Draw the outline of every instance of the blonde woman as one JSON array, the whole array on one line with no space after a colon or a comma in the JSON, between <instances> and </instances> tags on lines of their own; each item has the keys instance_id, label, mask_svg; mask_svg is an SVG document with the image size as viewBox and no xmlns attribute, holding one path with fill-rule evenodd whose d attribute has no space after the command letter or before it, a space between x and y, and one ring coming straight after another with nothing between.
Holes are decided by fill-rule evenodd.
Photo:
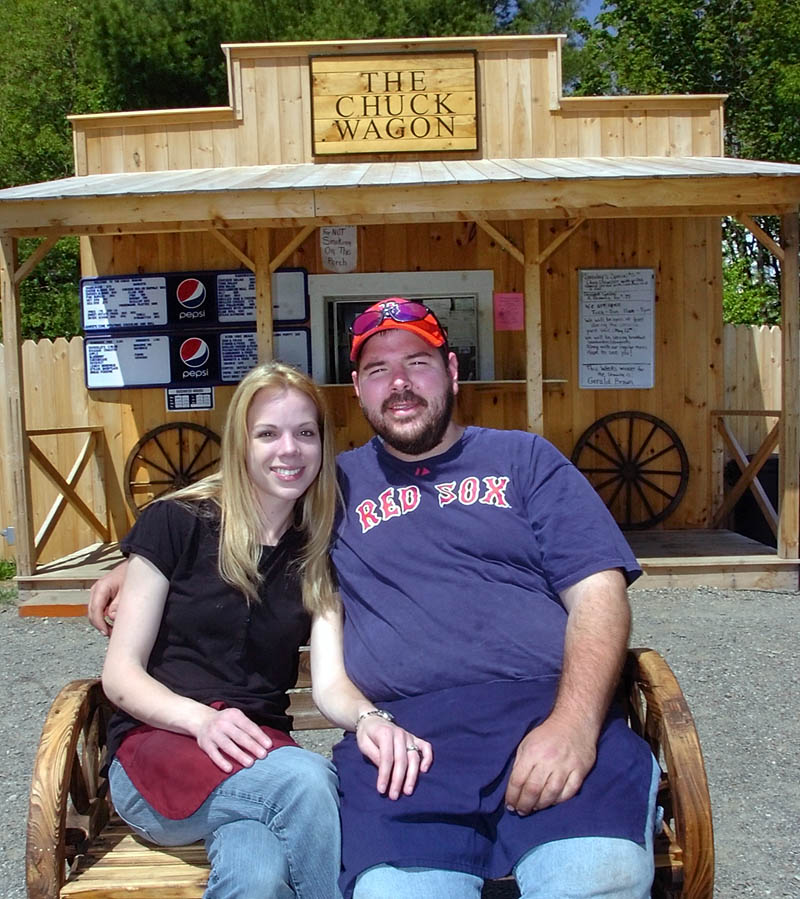
<instances>
[{"instance_id":1,"label":"blonde woman","mask_svg":"<svg viewBox=\"0 0 800 899\"><path fill-rule=\"evenodd\" d=\"M128 558L103 674L104 689L118 708L109 728L110 787L116 810L142 837L165 846L204 839L212 869L206 899L241 897L328 899L339 895L340 842L336 774L329 761L294 744L286 692L297 678L298 648L309 640L312 619L340 615L329 569L328 551L336 508L336 477L331 427L321 392L310 379L289 366L271 362L254 368L240 383L229 406L219 473L148 506L122 544ZM345 684L347 703L356 715L374 708L353 685ZM387 779L407 786L417 776L383 761ZM361 739L380 724L370 717ZM326 657L342 650L327 646Z\"/></svg>"}]
</instances>

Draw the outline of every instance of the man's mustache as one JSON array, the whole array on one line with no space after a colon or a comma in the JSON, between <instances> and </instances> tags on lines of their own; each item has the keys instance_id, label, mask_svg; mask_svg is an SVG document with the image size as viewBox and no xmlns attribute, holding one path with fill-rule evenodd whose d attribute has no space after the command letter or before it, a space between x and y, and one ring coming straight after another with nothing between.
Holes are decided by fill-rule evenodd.
<instances>
[{"instance_id":1,"label":"man's mustache","mask_svg":"<svg viewBox=\"0 0 800 899\"><path fill-rule=\"evenodd\" d=\"M381 410L385 414L393 404L400 403L416 403L426 408L428 405L427 401L410 390L406 390L399 394L395 394L385 400L382 404Z\"/></svg>"}]
</instances>

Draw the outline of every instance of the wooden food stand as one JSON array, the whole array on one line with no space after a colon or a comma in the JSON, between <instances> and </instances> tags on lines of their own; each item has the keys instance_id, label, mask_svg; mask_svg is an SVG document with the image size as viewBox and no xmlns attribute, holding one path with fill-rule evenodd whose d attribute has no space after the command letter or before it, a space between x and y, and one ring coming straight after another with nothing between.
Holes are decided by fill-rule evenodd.
<instances>
[{"instance_id":1,"label":"wooden food stand","mask_svg":"<svg viewBox=\"0 0 800 899\"><path fill-rule=\"evenodd\" d=\"M462 422L543 432L568 456L591 425L618 413L630 413L609 444L619 475L635 472L639 482L607 497L618 519L652 524L629 535L651 587L680 582L796 589L799 521L798 218L800 167L723 157L723 96L562 97L559 35L341 42L226 45L230 100L228 107L73 116L76 177L0 191L0 254L6 360L7 425L12 454L19 587L33 600L49 586L83 586L98 570L80 572L85 545L99 558L128 528L134 514L126 500L126 459L144 435L179 419L219 433L233 383L216 382L214 409L174 413L166 410L163 386L91 386L44 426L25 399L19 336L19 284L62 235L80 235L84 276L117 279L181 273L200 282L207 273L240 273L253 280L250 340L262 360L282 352L282 273L303 272L308 305L291 328L307 337L306 363L330 396L340 449L361 443L370 435L337 361L337 338L353 305L380 296L414 295L446 309L466 374L456 411ZM781 244L783 307L782 402L780 411L723 408L721 216L734 215L761 241L769 240L751 220L755 213L781 216ZM736 489L754 485L755 470L774 449L792 463L781 467L776 551L724 529L731 503L723 494L725 454L738 456L727 422L736 415L773 412L776 428ZM72 580L57 562L41 565L42 512L34 513L32 482L43 472L61 491L87 537L70 561ZM93 504L34 447L40 430L93 434L98 451ZM16 240L33 235L44 240L24 266L17 265ZM671 459L671 433L685 451ZM75 470L93 453L84 446Z\"/></svg>"}]
</instances>

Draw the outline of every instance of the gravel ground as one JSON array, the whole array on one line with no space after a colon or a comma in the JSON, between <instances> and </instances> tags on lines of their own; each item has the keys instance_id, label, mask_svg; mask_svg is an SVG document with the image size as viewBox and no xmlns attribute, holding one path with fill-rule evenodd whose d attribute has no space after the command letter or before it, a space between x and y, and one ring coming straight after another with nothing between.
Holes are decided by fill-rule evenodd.
<instances>
[{"instance_id":1,"label":"gravel ground","mask_svg":"<svg viewBox=\"0 0 800 899\"><path fill-rule=\"evenodd\" d=\"M654 647L666 657L678 677L696 720L708 770L714 818L717 868L715 898L722 899L737 897L800 897L800 871L796 850L797 821L800 816L800 720L797 697L800 693L800 665L796 651L800 620L800 595L759 591L726 591L698 588L631 592L635 621L632 645ZM63 684L76 677L93 676L100 670L105 640L82 619L20 619L13 604L0 607L0 685L6 708L0 803L0 881L9 899L24 898L24 847L29 781L40 730L50 702ZM324 733L312 735L312 747L325 752L331 742ZM498 899L513 893L494 888L486 893Z\"/></svg>"}]
</instances>

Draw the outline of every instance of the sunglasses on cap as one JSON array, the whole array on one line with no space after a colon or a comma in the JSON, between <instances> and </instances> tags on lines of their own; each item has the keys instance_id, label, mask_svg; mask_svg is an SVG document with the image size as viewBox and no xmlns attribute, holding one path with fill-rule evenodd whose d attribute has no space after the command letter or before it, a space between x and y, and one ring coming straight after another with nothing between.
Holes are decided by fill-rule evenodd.
<instances>
[{"instance_id":1,"label":"sunglasses on cap","mask_svg":"<svg viewBox=\"0 0 800 899\"><path fill-rule=\"evenodd\" d=\"M353 336L360 336L378 327L388 318L400 323L406 323L422 321L428 316L432 316L444 334L444 330L433 312L423 304L411 301L401 303L394 301L385 301L359 314L354 320L350 329Z\"/></svg>"},{"instance_id":2,"label":"sunglasses on cap","mask_svg":"<svg viewBox=\"0 0 800 899\"><path fill-rule=\"evenodd\" d=\"M445 346L447 342L446 331L434 313L424 304L397 297L384 300L374 304L355 318L350 328L351 340L351 361L356 361L363 343L376 332L396 328L414 333L433 347Z\"/></svg>"}]
</instances>

